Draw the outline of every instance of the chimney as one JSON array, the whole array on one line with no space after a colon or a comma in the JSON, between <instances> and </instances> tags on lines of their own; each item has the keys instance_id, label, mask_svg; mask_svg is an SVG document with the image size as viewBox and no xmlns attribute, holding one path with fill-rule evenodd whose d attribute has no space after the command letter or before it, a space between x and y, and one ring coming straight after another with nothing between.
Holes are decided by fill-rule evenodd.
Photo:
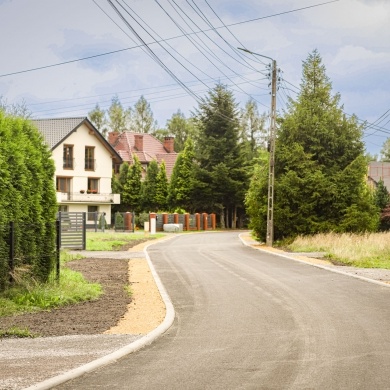
<instances>
[{"instance_id":1,"label":"chimney","mask_svg":"<svg viewBox=\"0 0 390 390\"><path fill-rule=\"evenodd\" d=\"M164 136L164 147L168 153L173 153L174 151L174 137L170 136L166 136L165 138Z\"/></svg>"},{"instance_id":2,"label":"chimney","mask_svg":"<svg viewBox=\"0 0 390 390\"><path fill-rule=\"evenodd\" d=\"M134 136L135 144L136 145L134 145L138 152L139 151L143 151L143 134L135 134Z\"/></svg>"},{"instance_id":3,"label":"chimney","mask_svg":"<svg viewBox=\"0 0 390 390\"><path fill-rule=\"evenodd\" d=\"M117 144L118 138L120 133L118 132L112 132L108 133L108 142L111 146L115 146L116 142Z\"/></svg>"}]
</instances>

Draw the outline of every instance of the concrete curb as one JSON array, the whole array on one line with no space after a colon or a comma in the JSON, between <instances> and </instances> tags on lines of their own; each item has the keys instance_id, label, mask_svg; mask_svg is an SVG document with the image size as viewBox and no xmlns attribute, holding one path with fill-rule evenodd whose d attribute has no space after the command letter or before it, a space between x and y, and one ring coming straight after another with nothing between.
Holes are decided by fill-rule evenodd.
<instances>
[{"instance_id":1,"label":"concrete curb","mask_svg":"<svg viewBox=\"0 0 390 390\"><path fill-rule=\"evenodd\" d=\"M386 283L373 279L368 278L363 276L356 275L342 271L337 269L333 269L329 267L318 264L313 263L309 261L305 261L285 254L273 252L267 250L259 247L253 248L253 244L246 242L241 236L244 234L242 233L238 235L240 239L243 244L255 250L257 250L273 255L285 258L308 265L312 266L332 272L339 274L344 275L372 283L389 288L390 284Z\"/></svg>"},{"instance_id":2,"label":"concrete curb","mask_svg":"<svg viewBox=\"0 0 390 390\"><path fill-rule=\"evenodd\" d=\"M148 247L157 243L158 242L153 242L145 246L143 250L144 253L154 279L166 307L166 315L163 322L155 329L146 335L126 346L121 348L114 352L81 366L57 376L53 377L24 389L25 390L45 390L49 389L97 369L113 362L150 344L168 330L173 323L175 316L174 308L169 296L164 287L153 265L147 252Z\"/></svg>"}]
</instances>

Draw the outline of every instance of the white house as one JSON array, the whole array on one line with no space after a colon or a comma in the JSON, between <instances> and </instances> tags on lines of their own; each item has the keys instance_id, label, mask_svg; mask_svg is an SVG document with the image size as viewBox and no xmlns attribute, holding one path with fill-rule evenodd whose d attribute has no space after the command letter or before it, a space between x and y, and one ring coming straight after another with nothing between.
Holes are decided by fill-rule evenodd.
<instances>
[{"instance_id":1,"label":"white house","mask_svg":"<svg viewBox=\"0 0 390 390\"><path fill-rule=\"evenodd\" d=\"M54 178L57 191L57 201L59 205L59 211L68 212L88 212L87 223L94 220L96 212L101 213L105 212L107 224L111 222L111 204L120 204L120 194L112 194L111 183L113 166L121 163L121 158L89 120L85 117L70 118L42 119L32 121L44 137L51 150L56 169Z\"/></svg>"}]
</instances>

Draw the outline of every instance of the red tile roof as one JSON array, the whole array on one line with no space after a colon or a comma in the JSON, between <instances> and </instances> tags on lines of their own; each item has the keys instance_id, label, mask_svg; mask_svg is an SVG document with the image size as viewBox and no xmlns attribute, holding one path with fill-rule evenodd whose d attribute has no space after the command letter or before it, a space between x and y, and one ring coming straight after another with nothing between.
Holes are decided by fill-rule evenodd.
<instances>
[{"instance_id":1,"label":"red tile roof","mask_svg":"<svg viewBox=\"0 0 390 390\"><path fill-rule=\"evenodd\" d=\"M111 145L117 152L123 160L131 164L133 163L133 155L136 155L137 157L143 165L148 165L153 159L160 163L164 160L166 165L167 177L170 178L174 166L178 155L176 152L168 153L163 143L162 143L151 134L143 134L126 131L122 133L109 133L108 140ZM138 145L142 144L142 150L137 150L136 144L138 142ZM142 136L137 142L135 138L140 136Z\"/></svg>"}]
</instances>

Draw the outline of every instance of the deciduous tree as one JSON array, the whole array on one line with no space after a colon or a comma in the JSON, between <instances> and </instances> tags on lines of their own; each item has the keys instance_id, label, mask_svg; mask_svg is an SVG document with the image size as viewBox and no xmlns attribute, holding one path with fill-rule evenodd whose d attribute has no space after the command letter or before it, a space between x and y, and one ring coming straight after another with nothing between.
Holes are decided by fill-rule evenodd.
<instances>
[{"instance_id":1,"label":"deciduous tree","mask_svg":"<svg viewBox=\"0 0 390 390\"><path fill-rule=\"evenodd\" d=\"M150 105L144 97L145 96L141 96L134 106L132 120L132 130L139 133L153 133L158 123L154 120L152 111Z\"/></svg>"},{"instance_id":2,"label":"deciduous tree","mask_svg":"<svg viewBox=\"0 0 390 390\"><path fill-rule=\"evenodd\" d=\"M122 132L128 129L131 116L131 109L124 109L116 94L112 99L111 105L108 110L108 119L107 123L111 131L116 132Z\"/></svg>"},{"instance_id":3,"label":"deciduous tree","mask_svg":"<svg viewBox=\"0 0 390 390\"><path fill-rule=\"evenodd\" d=\"M99 132L101 132L104 137L108 136L107 135L108 129L106 126L107 121L106 118L106 111L100 108L99 104L96 104L95 108L88 113L88 116L90 120L94 125Z\"/></svg>"}]
</instances>

